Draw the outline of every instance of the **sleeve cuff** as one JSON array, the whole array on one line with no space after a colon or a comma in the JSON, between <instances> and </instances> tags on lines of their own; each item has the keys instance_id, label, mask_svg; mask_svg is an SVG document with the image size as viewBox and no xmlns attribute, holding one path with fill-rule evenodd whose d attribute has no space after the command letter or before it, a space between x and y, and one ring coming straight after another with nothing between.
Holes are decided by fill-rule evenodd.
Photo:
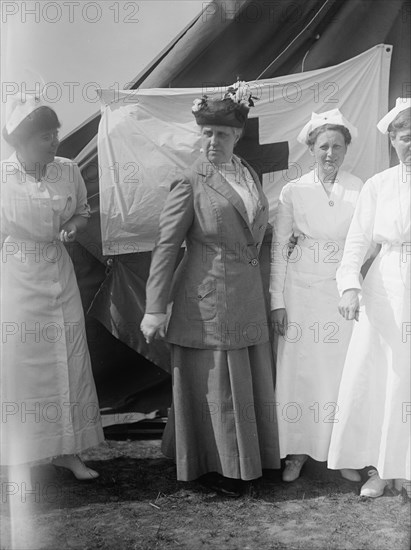
<instances>
[{"instance_id":1,"label":"sleeve cuff","mask_svg":"<svg viewBox=\"0 0 411 550\"><path fill-rule=\"evenodd\" d=\"M271 293L271 310L280 309L285 308L285 305L283 293L275 292L276 293Z\"/></svg>"},{"instance_id":2,"label":"sleeve cuff","mask_svg":"<svg viewBox=\"0 0 411 550\"><path fill-rule=\"evenodd\" d=\"M362 287L360 282L359 275L355 274L350 274L343 277L338 278L337 274L337 283L338 289L340 296L348 289L356 289L361 290Z\"/></svg>"},{"instance_id":3,"label":"sleeve cuff","mask_svg":"<svg viewBox=\"0 0 411 550\"><path fill-rule=\"evenodd\" d=\"M75 215L77 215L81 216L85 218L90 218L91 216L91 211L90 207L88 203L83 204L80 208L79 207L75 213Z\"/></svg>"}]
</instances>

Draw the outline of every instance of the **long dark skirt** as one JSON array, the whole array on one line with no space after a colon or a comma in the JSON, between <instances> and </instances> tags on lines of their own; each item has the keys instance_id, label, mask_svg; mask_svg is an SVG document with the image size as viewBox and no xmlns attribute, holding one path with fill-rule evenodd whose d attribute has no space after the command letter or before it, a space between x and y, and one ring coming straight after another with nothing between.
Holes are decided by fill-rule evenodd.
<instances>
[{"instance_id":1,"label":"long dark skirt","mask_svg":"<svg viewBox=\"0 0 411 550\"><path fill-rule=\"evenodd\" d=\"M276 409L274 390L272 350L270 342L256 346L228 351L194 349L172 345L173 405L163 438L162 451L167 456L176 460L178 480L189 481L209 472L217 472L226 477L247 480L259 478L262 474L262 469L275 469L280 467Z\"/></svg>"}]
</instances>

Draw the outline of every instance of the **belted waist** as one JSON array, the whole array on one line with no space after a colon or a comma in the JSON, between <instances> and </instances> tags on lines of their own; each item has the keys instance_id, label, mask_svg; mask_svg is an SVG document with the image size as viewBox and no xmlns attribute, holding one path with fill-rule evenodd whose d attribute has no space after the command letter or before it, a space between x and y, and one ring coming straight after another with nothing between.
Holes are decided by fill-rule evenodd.
<instances>
[{"instance_id":1,"label":"belted waist","mask_svg":"<svg viewBox=\"0 0 411 550\"><path fill-rule=\"evenodd\" d=\"M382 243L381 254L382 256L391 252L396 252L400 254L404 255L404 258L411 258L411 241L404 241L402 242L398 242L390 243L388 242ZM403 260L406 261L406 259Z\"/></svg>"},{"instance_id":2,"label":"belted waist","mask_svg":"<svg viewBox=\"0 0 411 550\"><path fill-rule=\"evenodd\" d=\"M333 245L337 248L343 250L344 248L345 242L344 240L326 239L320 239L309 237L304 235L300 235L297 240L297 244L302 247L310 248L314 246L324 247L328 245Z\"/></svg>"},{"instance_id":3,"label":"belted waist","mask_svg":"<svg viewBox=\"0 0 411 550\"><path fill-rule=\"evenodd\" d=\"M344 248L344 241L341 241L329 239L316 239L303 236L299 236L296 244L289 257L290 261L299 257L303 260L316 263L340 264Z\"/></svg>"},{"instance_id":4,"label":"belted waist","mask_svg":"<svg viewBox=\"0 0 411 550\"><path fill-rule=\"evenodd\" d=\"M403 241L399 242L386 242L382 243L382 249L402 249L402 247L411 247L411 241Z\"/></svg>"},{"instance_id":5,"label":"belted waist","mask_svg":"<svg viewBox=\"0 0 411 550\"><path fill-rule=\"evenodd\" d=\"M294 248L290 248L291 251L287 259L290 272L299 277L303 277L307 281L321 281L335 279L336 271L340 264L343 253L344 245L343 241L328 239L318 239L302 236L300 236Z\"/></svg>"}]
</instances>

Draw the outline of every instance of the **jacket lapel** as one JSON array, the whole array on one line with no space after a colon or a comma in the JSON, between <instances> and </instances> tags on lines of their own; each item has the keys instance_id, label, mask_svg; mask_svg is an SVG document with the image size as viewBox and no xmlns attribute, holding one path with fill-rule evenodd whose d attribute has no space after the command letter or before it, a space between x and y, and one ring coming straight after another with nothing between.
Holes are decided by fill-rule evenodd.
<instances>
[{"instance_id":1,"label":"jacket lapel","mask_svg":"<svg viewBox=\"0 0 411 550\"><path fill-rule=\"evenodd\" d=\"M245 207L243 201L240 196L224 178L214 166L203 154L195 165L195 170L201 178L201 180L227 199L239 213L247 226L254 237L253 226L257 226L261 212L266 206L266 200L262 190L262 187L254 170L242 159L240 159L243 165L248 169L252 176L257 189L259 198L258 207L253 225L250 225Z\"/></svg>"},{"instance_id":2,"label":"jacket lapel","mask_svg":"<svg viewBox=\"0 0 411 550\"><path fill-rule=\"evenodd\" d=\"M247 225L251 230L246 209L241 198L213 165L204 157L202 157L196 166L196 172L200 175L202 182L204 182L229 201L242 217Z\"/></svg>"}]
</instances>

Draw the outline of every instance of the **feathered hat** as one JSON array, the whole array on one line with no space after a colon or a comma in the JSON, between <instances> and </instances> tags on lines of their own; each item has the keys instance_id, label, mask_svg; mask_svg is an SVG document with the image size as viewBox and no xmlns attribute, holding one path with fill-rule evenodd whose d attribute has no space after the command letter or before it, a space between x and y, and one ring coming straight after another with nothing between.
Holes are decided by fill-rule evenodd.
<instances>
[{"instance_id":1,"label":"feathered hat","mask_svg":"<svg viewBox=\"0 0 411 550\"><path fill-rule=\"evenodd\" d=\"M196 99L193 103L192 112L196 119L197 125L217 125L243 128L246 123L250 107L254 106L253 100L258 99L252 95L249 85L243 81L238 81L228 88L222 99L210 99L207 95L203 95L201 99Z\"/></svg>"}]
</instances>

